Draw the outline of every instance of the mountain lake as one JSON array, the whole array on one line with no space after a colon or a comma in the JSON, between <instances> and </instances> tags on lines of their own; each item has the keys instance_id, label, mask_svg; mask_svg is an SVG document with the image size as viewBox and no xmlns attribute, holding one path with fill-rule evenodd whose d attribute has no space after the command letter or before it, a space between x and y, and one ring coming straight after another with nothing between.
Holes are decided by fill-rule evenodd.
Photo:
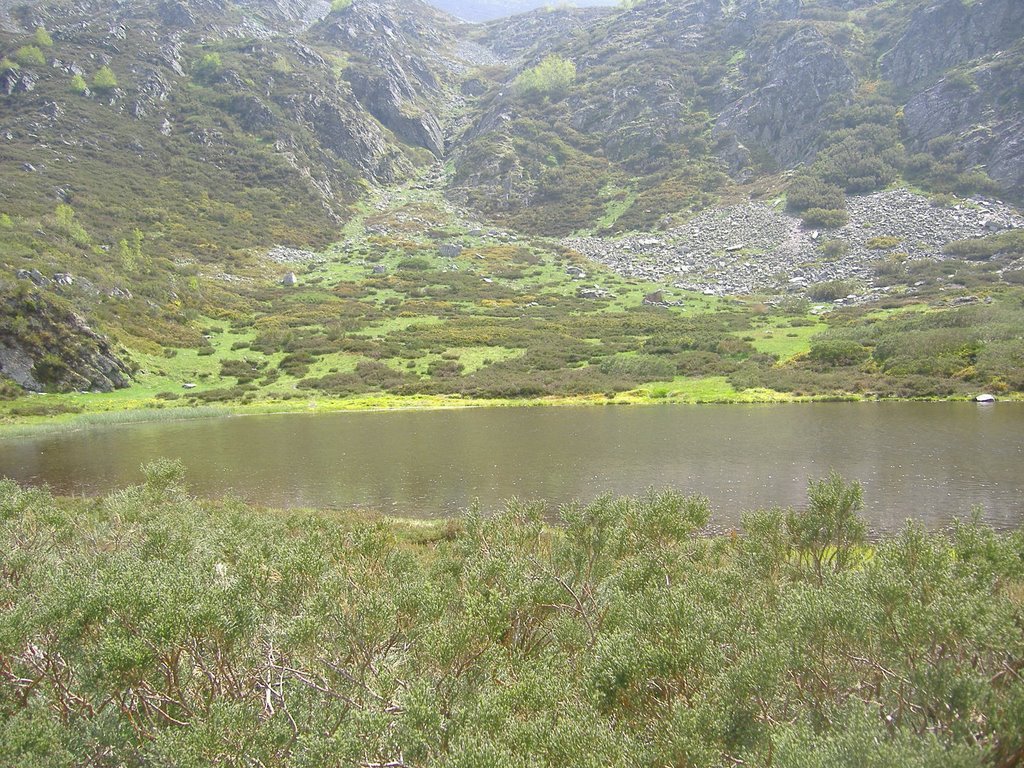
<instances>
[{"instance_id":1,"label":"mountain lake","mask_svg":"<svg viewBox=\"0 0 1024 768\"><path fill-rule=\"evenodd\" d=\"M631 495L665 487L708 496L714 509L713 523L722 528L738 525L743 510L805 504L807 480L825 477L832 468L864 485L865 515L874 532L893 531L911 517L934 529L980 506L987 521L999 528L1013 528L1024 522L1024 403L914 403L903 402L763 405L665 405L622 407L526 407L253 416L131 424L6 439L0 442L0 474L24 484L46 485L59 494L99 494L141 481L140 465L161 457L182 459L191 491L206 497L236 497L268 507L361 508L403 517L454 516L478 499L483 511L495 510L505 498L545 499L554 518L558 506L574 499L589 501L602 494Z\"/></svg>"}]
</instances>

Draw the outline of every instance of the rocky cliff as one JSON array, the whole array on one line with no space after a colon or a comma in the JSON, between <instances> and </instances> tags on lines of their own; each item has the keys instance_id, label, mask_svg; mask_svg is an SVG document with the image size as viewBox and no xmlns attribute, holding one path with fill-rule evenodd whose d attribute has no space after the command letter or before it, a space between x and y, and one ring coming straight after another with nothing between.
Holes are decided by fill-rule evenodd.
<instances>
[{"instance_id":1,"label":"rocky cliff","mask_svg":"<svg viewBox=\"0 0 1024 768\"><path fill-rule=\"evenodd\" d=\"M107 392L130 385L130 373L128 367L113 350L109 340L93 331L84 320L73 312L56 304L39 291L22 287L0 302L0 375L28 390L54 392L85 391Z\"/></svg>"},{"instance_id":2,"label":"rocky cliff","mask_svg":"<svg viewBox=\"0 0 1024 768\"><path fill-rule=\"evenodd\" d=\"M884 76L902 89L931 84L950 68L1018 45L1024 32L1024 5L1017 0L979 0L969 3L958 0L940 0L922 6L909 18L904 32L894 47L881 58L881 69Z\"/></svg>"},{"instance_id":3,"label":"rocky cliff","mask_svg":"<svg viewBox=\"0 0 1024 768\"><path fill-rule=\"evenodd\" d=\"M541 0L433 0L432 4L457 18L473 22L482 22L517 15L522 15L535 10L547 11L556 6ZM585 1L572 3L573 6L616 6L616 0L583 0Z\"/></svg>"},{"instance_id":4,"label":"rocky cliff","mask_svg":"<svg viewBox=\"0 0 1024 768\"><path fill-rule=\"evenodd\" d=\"M743 96L728 106L719 114L715 129L716 134L733 131L743 142L761 147L768 152L780 167L790 167L812 157L820 138L820 120L828 105L848 101L856 85L857 79L838 48L814 26L795 23L780 29L772 29L766 39L754 39L743 62Z\"/></svg>"},{"instance_id":5,"label":"rocky cliff","mask_svg":"<svg viewBox=\"0 0 1024 768\"><path fill-rule=\"evenodd\" d=\"M1024 72L1024 4L1013 0L983 0L966 6L957 0L948 0L926 7L915 13L905 33L882 60L882 70L907 96L903 117L908 139L914 149L927 148L930 143L946 139L943 145L964 155L969 165L979 167L1010 191L1019 195L1024 188L1024 97L1020 86Z\"/></svg>"}]
</instances>

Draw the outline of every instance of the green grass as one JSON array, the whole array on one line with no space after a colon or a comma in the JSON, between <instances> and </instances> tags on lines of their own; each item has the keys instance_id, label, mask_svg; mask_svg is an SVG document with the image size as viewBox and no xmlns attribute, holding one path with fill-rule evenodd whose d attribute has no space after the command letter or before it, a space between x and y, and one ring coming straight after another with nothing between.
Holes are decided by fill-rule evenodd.
<instances>
[{"instance_id":1,"label":"green grass","mask_svg":"<svg viewBox=\"0 0 1024 768\"><path fill-rule=\"evenodd\" d=\"M590 231L599 231L613 228L616 223L636 202L636 196L631 188L618 186L612 182L608 182L600 191L600 195L605 198L604 213L596 222L594 227Z\"/></svg>"},{"instance_id":2,"label":"green grass","mask_svg":"<svg viewBox=\"0 0 1024 768\"><path fill-rule=\"evenodd\" d=\"M351 333L354 335L378 338L415 326L424 326L435 325L444 323L444 319L434 316L417 315L410 317L395 317L378 323L374 323Z\"/></svg>"},{"instance_id":3,"label":"green grass","mask_svg":"<svg viewBox=\"0 0 1024 768\"><path fill-rule=\"evenodd\" d=\"M102 411L40 419L33 419L13 424L0 423L0 437L10 437L33 436L42 434L71 432L92 428L100 428L126 424L177 421L224 417L233 413L229 408L209 406L197 407L180 406L155 409L142 407L130 410Z\"/></svg>"},{"instance_id":4,"label":"green grass","mask_svg":"<svg viewBox=\"0 0 1024 768\"><path fill-rule=\"evenodd\" d=\"M697 377L677 377L669 381L653 382L629 393L624 397L628 401L666 401L688 403L738 403L761 402L778 402L794 399L780 393L764 389L736 390L725 376Z\"/></svg>"},{"instance_id":5,"label":"green grass","mask_svg":"<svg viewBox=\"0 0 1024 768\"><path fill-rule=\"evenodd\" d=\"M752 338L751 345L759 352L776 356L780 362L784 362L809 351L811 339L829 327L826 323L817 318L812 325L800 325L794 326L790 325L791 318L774 316L764 324L750 330L736 331L735 334L743 338Z\"/></svg>"},{"instance_id":6,"label":"green grass","mask_svg":"<svg viewBox=\"0 0 1024 768\"><path fill-rule=\"evenodd\" d=\"M512 360L522 357L527 351L523 349L510 349L498 346L490 347L479 347L472 347L450 348L448 352L458 356L458 361L463 367L465 373L471 373L494 363L508 360Z\"/></svg>"}]
</instances>

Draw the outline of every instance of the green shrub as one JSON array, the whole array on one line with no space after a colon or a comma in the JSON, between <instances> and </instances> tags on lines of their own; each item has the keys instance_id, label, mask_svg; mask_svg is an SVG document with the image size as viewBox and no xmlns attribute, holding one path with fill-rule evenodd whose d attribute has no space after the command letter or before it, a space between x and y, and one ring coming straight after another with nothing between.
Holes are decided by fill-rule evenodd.
<instances>
[{"instance_id":1,"label":"green shrub","mask_svg":"<svg viewBox=\"0 0 1024 768\"><path fill-rule=\"evenodd\" d=\"M96 73L93 78L93 89L100 93L106 93L112 91L118 87L118 81L112 69L104 64Z\"/></svg>"},{"instance_id":2,"label":"green shrub","mask_svg":"<svg viewBox=\"0 0 1024 768\"><path fill-rule=\"evenodd\" d=\"M943 79L944 84L951 89L960 91L964 96L978 89L970 73L960 70L948 73Z\"/></svg>"},{"instance_id":3,"label":"green shrub","mask_svg":"<svg viewBox=\"0 0 1024 768\"><path fill-rule=\"evenodd\" d=\"M33 40L36 46L40 48L48 48L53 46L53 40L51 36L44 27L41 26L36 28L33 36Z\"/></svg>"},{"instance_id":4,"label":"green shrub","mask_svg":"<svg viewBox=\"0 0 1024 768\"><path fill-rule=\"evenodd\" d=\"M331 5L331 13L339 13L350 7L352 4L353 0L332 0Z\"/></svg>"},{"instance_id":5,"label":"green shrub","mask_svg":"<svg viewBox=\"0 0 1024 768\"><path fill-rule=\"evenodd\" d=\"M278 369L282 372L298 378L305 376L308 371L310 365L316 361L316 357L308 351L300 351L285 356L278 364Z\"/></svg>"},{"instance_id":6,"label":"green shrub","mask_svg":"<svg viewBox=\"0 0 1024 768\"><path fill-rule=\"evenodd\" d=\"M222 377L235 377L239 385L250 383L260 377L261 373L266 367L266 362L250 360L229 359L221 361L221 367L219 375Z\"/></svg>"},{"instance_id":7,"label":"green shrub","mask_svg":"<svg viewBox=\"0 0 1024 768\"><path fill-rule=\"evenodd\" d=\"M845 210L835 209L809 208L803 212L801 217L804 225L808 227L827 229L834 229L844 226L848 221L849 217Z\"/></svg>"},{"instance_id":8,"label":"green shrub","mask_svg":"<svg viewBox=\"0 0 1024 768\"><path fill-rule=\"evenodd\" d=\"M815 284L809 287L807 292L808 297L815 301L833 301L840 298L844 298L856 291L857 287L856 283L846 280L834 280Z\"/></svg>"},{"instance_id":9,"label":"green shrub","mask_svg":"<svg viewBox=\"0 0 1024 768\"><path fill-rule=\"evenodd\" d=\"M867 359L870 355L870 351L855 341L843 339L821 339L812 342L808 356L814 362L829 366L845 366L856 365Z\"/></svg>"},{"instance_id":10,"label":"green shrub","mask_svg":"<svg viewBox=\"0 0 1024 768\"><path fill-rule=\"evenodd\" d=\"M81 413L84 409L81 405L56 402L39 402L37 401L11 407L10 411L11 415L25 417L57 416L56 415Z\"/></svg>"},{"instance_id":11,"label":"green shrub","mask_svg":"<svg viewBox=\"0 0 1024 768\"><path fill-rule=\"evenodd\" d=\"M78 95L83 95L87 93L88 87L84 77L80 74L74 74L69 83L69 91Z\"/></svg>"},{"instance_id":12,"label":"green shrub","mask_svg":"<svg viewBox=\"0 0 1024 768\"><path fill-rule=\"evenodd\" d=\"M1004 281L1013 285L1024 285L1024 269L1018 269L1014 270L1007 270L1002 273L1002 278Z\"/></svg>"},{"instance_id":13,"label":"green shrub","mask_svg":"<svg viewBox=\"0 0 1024 768\"><path fill-rule=\"evenodd\" d=\"M1012 256L1024 255L1024 230L1016 229L980 238L972 238L950 242L942 249L945 254L971 260L986 260L998 254L1006 254Z\"/></svg>"},{"instance_id":14,"label":"green shrub","mask_svg":"<svg viewBox=\"0 0 1024 768\"><path fill-rule=\"evenodd\" d=\"M34 45L26 45L17 49L14 54L14 59L20 66L35 66L40 67L45 66L46 61L43 53L40 48Z\"/></svg>"},{"instance_id":15,"label":"green shrub","mask_svg":"<svg viewBox=\"0 0 1024 768\"><path fill-rule=\"evenodd\" d=\"M601 363L599 367L602 372L611 375L624 377L639 383L661 380L671 379L675 376L676 368L674 363L661 357L647 354L636 354L634 355L618 355Z\"/></svg>"},{"instance_id":16,"label":"green shrub","mask_svg":"<svg viewBox=\"0 0 1024 768\"><path fill-rule=\"evenodd\" d=\"M206 81L210 79L219 72L222 66L222 62L219 53L215 52L205 53L193 66L193 71L197 79Z\"/></svg>"},{"instance_id":17,"label":"green shrub","mask_svg":"<svg viewBox=\"0 0 1024 768\"><path fill-rule=\"evenodd\" d=\"M804 510L787 514L786 527L793 549L797 552L800 564L810 564L819 583L824 579L826 571L837 573L857 565L863 559L866 525L859 515L863 508L863 490L858 482L847 483L839 474L832 472L828 478L810 483L808 489L809 504Z\"/></svg>"},{"instance_id":18,"label":"green shrub","mask_svg":"<svg viewBox=\"0 0 1024 768\"><path fill-rule=\"evenodd\" d=\"M883 188L897 178L904 161L904 152L896 119L897 111L891 104L855 104L836 110L831 119L837 130L825 135L829 144L819 152L812 169L815 176L827 183L840 187L848 193L859 194Z\"/></svg>"},{"instance_id":19,"label":"green shrub","mask_svg":"<svg viewBox=\"0 0 1024 768\"><path fill-rule=\"evenodd\" d=\"M10 766L135 765L385 766L775 766L783 768L1012 766L1023 745L1020 685L1013 668L1020 654L1021 536L994 532L975 518L938 533L914 524L869 546L864 539L862 487L835 474L808 484L806 509L751 512L732 536L702 536L711 514L708 500L669 490L565 505L555 513L542 502L510 501L491 511L474 506L453 521L415 523L332 512L267 511L236 500L207 501L190 496L181 462L162 460L143 467L143 482L96 499L59 498L0 479L0 523L5 717L0 718L0 762Z\"/></svg>"},{"instance_id":20,"label":"green shrub","mask_svg":"<svg viewBox=\"0 0 1024 768\"><path fill-rule=\"evenodd\" d=\"M546 97L559 98L565 95L576 78L576 67L572 62L554 54L548 56L535 66L520 73L513 82L513 89L519 95L527 98Z\"/></svg>"},{"instance_id":21,"label":"green shrub","mask_svg":"<svg viewBox=\"0 0 1024 768\"><path fill-rule=\"evenodd\" d=\"M80 247L84 247L90 245L91 239L86 230L77 219L74 209L66 203L59 203L55 209L54 218L58 230Z\"/></svg>"},{"instance_id":22,"label":"green shrub","mask_svg":"<svg viewBox=\"0 0 1024 768\"><path fill-rule=\"evenodd\" d=\"M845 240L839 239L828 239L822 241L820 245L823 254L829 258L841 258L846 256L849 251L849 245Z\"/></svg>"},{"instance_id":23,"label":"green shrub","mask_svg":"<svg viewBox=\"0 0 1024 768\"><path fill-rule=\"evenodd\" d=\"M865 244L868 249L873 250L890 250L900 245L902 238L890 236L877 236L868 239Z\"/></svg>"},{"instance_id":24,"label":"green shrub","mask_svg":"<svg viewBox=\"0 0 1024 768\"><path fill-rule=\"evenodd\" d=\"M35 362L32 370L35 377L38 381L46 387L52 387L60 383L69 370L67 364L59 355L52 353L47 353Z\"/></svg>"},{"instance_id":25,"label":"green shrub","mask_svg":"<svg viewBox=\"0 0 1024 768\"><path fill-rule=\"evenodd\" d=\"M845 195L839 186L827 183L818 178L806 175L802 175L793 179L786 191L786 209L792 212L800 213L810 209L845 209Z\"/></svg>"},{"instance_id":26,"label":"green shrub","mask_svg":"<svg viewBox=\"0 0 1024 768\"><path fill-rule=\"evenodd\" d=\"M429 270L432 265L430 260L422 257L410 257L400 260L397 264L397 268L402 270L417 271L422 271Z\"/></svg>"}]
</instances>

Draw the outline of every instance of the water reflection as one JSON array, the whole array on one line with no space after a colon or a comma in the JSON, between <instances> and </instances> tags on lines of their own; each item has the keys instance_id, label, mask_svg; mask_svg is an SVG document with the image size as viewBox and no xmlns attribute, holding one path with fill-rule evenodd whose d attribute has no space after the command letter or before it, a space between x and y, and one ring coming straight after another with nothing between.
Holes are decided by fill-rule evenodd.
<instances>
[{"instance_id":1,"label":"water reflection","mask_svg":"<svg viewBox=\"0 0 1024 768\"><path fill-rule=\"evenodd\" d=\"M139 465L161 456L183 459L194 491L207 495L234 495L268 506L365 507L401 515L454 514L478 497L486 509L509 497L544 498L556 505L574 498L591 499L603 493L630 494L650 488L674 487L709 496L720 524L736 524L741 511L774 504L799 505L804 501L808 477L821 477L833 468L864 483L872 526L890 530L911 516L935 527L981 504L989 520L1002 527L1017 526L1024 516L1024 404L977 405L932 403L836 404L807 405L477 409L473 410L247 417L194 422L145 424L0 442L0 473L24 482L47 483L62 493L96 493L139 481Z\"/></svg>"}]
</instances>

